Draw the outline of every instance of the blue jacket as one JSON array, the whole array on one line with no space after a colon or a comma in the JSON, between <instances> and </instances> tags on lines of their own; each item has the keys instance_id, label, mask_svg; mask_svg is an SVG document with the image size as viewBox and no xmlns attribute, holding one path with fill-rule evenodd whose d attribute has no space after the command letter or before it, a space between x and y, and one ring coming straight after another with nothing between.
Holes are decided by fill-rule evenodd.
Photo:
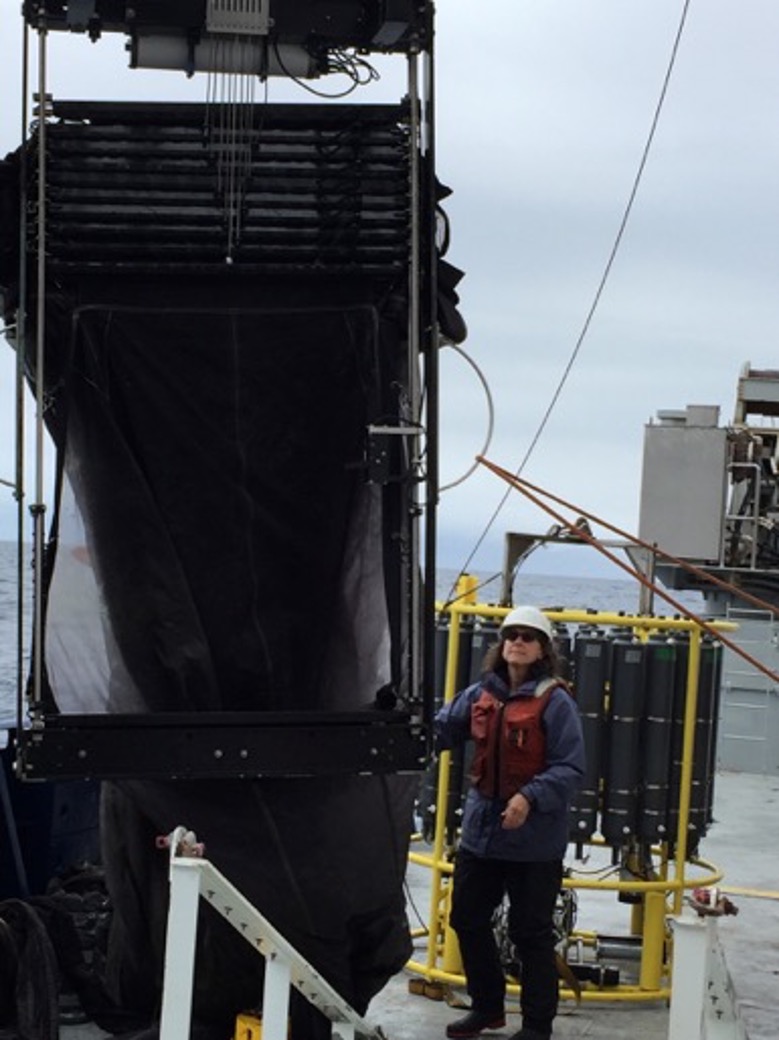
<instances>
[{"instance_id":1,"label":"blue jacket","mask_svg":"<svg viewBox=\"0 0 779 1040\"><path fill-rule=\"evenodd\" d=\"M543 717L546 742L546 766L520 789L532 804L526 823L516 829L503 829L501 816L506 804L503 799L486 797L471 787L466 795L460 845L478 856L509 860L542 862L563 859L568 842L570 800L584 772L584 743L578 709L573 699L563 687L557 686L552 692ZM535 679L525 683L513 695L504 680L494 672L489 672L477 682L458 693L452 701L441 708L435 719L436 750L446 750L460 745L470 738L471 708L483 688L504 701L513 696L532 696L536 687Z\"/></svg>"}]
</instances>

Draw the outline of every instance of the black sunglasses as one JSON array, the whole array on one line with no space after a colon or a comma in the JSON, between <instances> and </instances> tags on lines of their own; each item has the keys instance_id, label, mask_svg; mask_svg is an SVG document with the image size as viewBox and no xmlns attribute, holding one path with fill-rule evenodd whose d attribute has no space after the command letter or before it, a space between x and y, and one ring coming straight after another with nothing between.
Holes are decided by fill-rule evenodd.
<instances>
[{"instance_id":1,"label":"black sunglasses","mask_svg":"<svg viewBox=\"0 0 779 1040\"><path fill-rule=\"evenodd\" d=\"M519 640L525 643L529 643L540 640L540 635L537 631L530 629L525 629L509 628L503 631L503 639L507 642L512 642Z\"/></svg>"}]
</instances>

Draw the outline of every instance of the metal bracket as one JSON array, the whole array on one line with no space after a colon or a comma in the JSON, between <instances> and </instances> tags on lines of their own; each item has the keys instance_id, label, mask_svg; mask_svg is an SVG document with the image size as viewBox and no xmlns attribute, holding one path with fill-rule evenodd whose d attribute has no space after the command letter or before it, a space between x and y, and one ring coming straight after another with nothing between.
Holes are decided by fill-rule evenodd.
<instances>
[{"instance_id":1,"label":"metal bracket","mask_svg":"<svg viewBox=\"0 0 779 1040\"><path fill-rule=\"evenodd\" d=\"M96 14L95 7L95 0L70 0L67 7L66 20L67 28L72 31L83 32L89 28L90 22L94 19Z\"/></svg>"},{"instance_id":2,"label":"metal bracket","mask_svg":"<svg viewBox=\"0 0 779 1040\"><path fill-rule=\"evenodd\" d=\"M399 474L393 471L392 458L392 453L390 449L390 438L398 436L405 437L419 436L420 431L419 427L378 424L370 424L367 429L368 435L368 476L371 481L378 484L386 484L398 478Z\"/></svg>"},{"instance_id":3,"label":"metal bracket","mask_svg":"<svg viewBox=\"0 0 779 1040\"><path fill-rule=\"evenodd\" d=\"M415 772L423 768L427 752L424 727L405 713L368 710L349 713L307 712L218 712L115 715L47 715L39 729L17 734L17 773L26 780L93 778L179 779L284 777Z\"/></svg>"},{"instance_id":4,"label":"metal bracket","mask_svg":"<svg viewBox=\"0 0 779 1040\"><path fill-rule=\"evenodd\" d=\"M687 912L671 920L674 936L672 995L668 1034L669 1040L746 1040L745 1026L740 1018L731 980L728 974L718 937L716 917L694 917Z\"/></svg>"}]
</instances>

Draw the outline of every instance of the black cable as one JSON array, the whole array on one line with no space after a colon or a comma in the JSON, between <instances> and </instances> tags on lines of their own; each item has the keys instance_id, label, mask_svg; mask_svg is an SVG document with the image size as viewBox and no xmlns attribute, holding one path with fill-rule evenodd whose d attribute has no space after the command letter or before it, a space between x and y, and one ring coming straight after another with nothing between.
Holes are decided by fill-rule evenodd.
<instances>
[{"instance_id":1,"label":"black cable","mask_svg":"<svg viewBox=\"0 0 779 1040\"><path fill-rule=\"evenodd\" d=\"M681 16L660 93L642 155L616 235L593 300L562 376L532 440L514 475L519 477L530 458L547 424L579 353L601 299L623 237L637 194L654 138L676 60L691 0L684 0ZM512 490L510 486L505 491L460 571L461 575L465 573L504 506Z\"/></svg>"},{"instance_id":2,"label":"black cable","mask_svg":"<svg viewBox=\"0 0 779 1040\"><path fill-rule=\"evenodd\" d=\"M326 69L327 73L344 73L351 81L349 87L342 91L334 93L329 93L315 89L289 71L282 60L278 44L274 42L274 52L280 68L287 77L303 89L320 98L327 99L339 99L350 95L359 87L379 78L379 73L367 62L360 58L347 56L345 52L338 52L337 60ZM364 79L358 69L360 65L366 70Z\"/></svg>"}]
</instances>

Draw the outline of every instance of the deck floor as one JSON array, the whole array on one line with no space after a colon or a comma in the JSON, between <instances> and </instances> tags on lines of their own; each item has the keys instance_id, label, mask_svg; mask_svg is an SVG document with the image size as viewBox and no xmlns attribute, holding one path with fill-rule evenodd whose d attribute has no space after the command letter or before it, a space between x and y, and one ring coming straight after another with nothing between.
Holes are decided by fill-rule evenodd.
<instances>
[{"instance_id":1,"label":"deck floor","mask_svg":"<svg viewBox=\"0 0 779 1040\"><path fill-rule=\"evenodd\" d=\"M748 1040L777 1040L779 1033L779 778L745 773L719 773L715 783L714 822L701 846L701 856L725 872L721 886L738 908L739 914L718 919L718 934ZM579 1005L565 1001L555 1023L555 1037L609 1040L668 1040L669 1010L665 1003L585 1002ZM366 1017L381 1028L388 1040L428 1040L444 1036L445 1025L462 1012L444 1002L408 993L412 975L405 971L394 977L372 1004ZM613 934L627 911L610 892L607 904L600 893L581 892L579 900L578 927ZM429 886L427 871L412 865L409 869L410 919L414 922L427 914ZM61 1040L98 1040L104 1035L92 1025L63 1027ZM517 1006L511 1007L505 1029L490 1035L505 1040L520 1028L521 1022ZM450 998L464 1002L466 994L454 991Z\"/></svg>"}]
</instances>

